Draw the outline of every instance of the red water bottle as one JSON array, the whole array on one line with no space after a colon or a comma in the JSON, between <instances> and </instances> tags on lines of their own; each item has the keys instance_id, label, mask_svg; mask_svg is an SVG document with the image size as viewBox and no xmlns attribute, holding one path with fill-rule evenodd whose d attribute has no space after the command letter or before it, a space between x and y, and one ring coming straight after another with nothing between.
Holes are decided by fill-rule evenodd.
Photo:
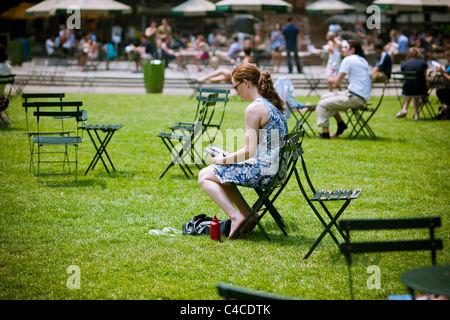
<instances>
[{"instance_id":1,"label":"red water bottle","mask_svg":"<svg viewBox=\"0 0 450 320\"><path fill-rule=\"evenodd\" d=\"M210 236L212 240L215 240L220 241L221 239L221 235L220 224L215 214L212 223L211 221L210 228Z\"/></svg>"}]
</instances>

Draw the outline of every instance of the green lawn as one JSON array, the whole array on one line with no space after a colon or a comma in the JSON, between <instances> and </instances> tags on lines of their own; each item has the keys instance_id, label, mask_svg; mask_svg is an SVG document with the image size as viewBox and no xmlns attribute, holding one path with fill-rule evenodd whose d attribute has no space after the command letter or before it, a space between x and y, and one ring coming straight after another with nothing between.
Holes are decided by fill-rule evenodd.
<instances>
[{"instance_id":1,"label":"green lawn","mask_svg":"<svg viewBox=\"0 0 450 320\"><path fill-rule=\"evenodd\" d=\"M90 123L118 123L126 125L116 133L108 149L118 172L108 174L100 164L85 177L84 172L93 155L94 149L86 133L80 146L79 187L52 187L38 186L36 178L28 171L29 149L26 134L25 114L18 98L11 103L8 112L15 125L13 129L0 129L0 299L220 299L215 285L220 282L292 297L310 299L350 299L346 261L328 235L306 261L303 257L322 230L322 226L306 203L293 179L276 203L287 224L289 236L285 238L269 215L261 221L273 240L268 243L258 228L237 240L214 242L207 237L149 235L149 230L170 226L181 230L183 224L197 214L218 215L219 219L226 219L225 215L203 192L195 179L186 179L179 167L172 168L163 179L157 179L170 160L169 153L157 135L175 121L190 121L195 110L195 102L186 96L135 95L68 94L66 100L82 100ZM449 243L449 137L450 125L448 121L412 121L412 109L406 120L393 117L399 109L396 97L388 97L370 124L379 138L376 142L368 139L322 141L316 138L305 138L303 145L308 168L316 187L334 188L347 187L364 189L361 196L349 206L343 218L377 218L441 216L444 224L435 232L444 242L444 249L438 252L438 264L450 264ZM401 273L409 269L432 264L427 251L355 255L352 271L356 299L385 299L392 294L408 294L400 279ZM247 103L238 99L230 101L222 129L242 129L244 125L243 115ZM426 231L381 232L356 233L353 239L392 239L399 235L415 238L428 235ZM381 270L380 289L369 289L365 281L372 275L366 272L370 265L377 265ZM67 282L72 273L66 271L71 266L80 267L80 289L68 289ZM252 190L242 190L248 199L254 198ZM315 113L311 122L315 129Z\"/></svg>"}]
</instances>

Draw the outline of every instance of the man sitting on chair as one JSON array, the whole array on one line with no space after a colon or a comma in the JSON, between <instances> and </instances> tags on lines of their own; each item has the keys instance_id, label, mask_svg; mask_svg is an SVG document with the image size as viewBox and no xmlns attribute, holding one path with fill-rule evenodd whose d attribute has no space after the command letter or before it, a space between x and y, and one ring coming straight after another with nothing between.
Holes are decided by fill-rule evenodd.
<instances>
[{"instance_id":1,"label":"man sitting on chair","mask_svg":"<svg viewBox=\"0 0 450 320\"><path fill-rule=\"evenodd\" d=\"M338 73L334 80L335 85L340 85L347 74L350 82L347 91L330 92L323 95L317 105L316 110L318 115L317 124L319 127L323 127L323 132L319 134L319 138L330 139L329 126L329 117L334 116L337 121L338 126L336 134L330 137L336 137L343 133L347 126L343 121L339 114L340 111L345 111L352 108L361 108L365 107L370 98L371 86L370 68L365 58L363 50L360 43L355 40L350 40L342 46L342 51L344 58L342 62Z\"/></svg>"},{"instance_id":2,"label":"man sitting on chair","mask_svg":"<svg viewBox=\"0 0 450 320\"><path fill-rule=\"evenodd\" d=\"M384 83L387 79L391 79L390 78L392 70L392 62L390 57L387 51L384 51L384 46L380 43L376 44L374 49L378 56L376 64L373 68L371 73L371 77L372 83Z\"/></svg>"}]
</instances>

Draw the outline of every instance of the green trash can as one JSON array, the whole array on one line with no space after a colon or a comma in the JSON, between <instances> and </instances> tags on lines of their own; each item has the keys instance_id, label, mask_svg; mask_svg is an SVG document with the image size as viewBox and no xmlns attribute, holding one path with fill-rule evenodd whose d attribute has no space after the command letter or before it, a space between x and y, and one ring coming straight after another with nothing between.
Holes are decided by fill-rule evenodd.
<instances>
[{"instance_id":1,"label":"green trash can","mask_svg":"<svg viewBox=\"0 0 450 320\"><path fill-rule=\"evenodd\" d=\"M143 68L145 88L147 93L162 93L164 85L164 70L165 72L164 62L161 60L151 60L144 63Z\"/></svg>"},{"instance_id":2,"label":"green trash can","mask_svg":"<svg viewBox=\"0 0 450 320\"><path fill-rule=\"evenodd\" d=\"M17 66L15 65L21 66L23 62L24 54L24 47L23 42L19 41L11 41L8 45L8 54L10 62L12 66Z\"/></svg>"}]
</instances>

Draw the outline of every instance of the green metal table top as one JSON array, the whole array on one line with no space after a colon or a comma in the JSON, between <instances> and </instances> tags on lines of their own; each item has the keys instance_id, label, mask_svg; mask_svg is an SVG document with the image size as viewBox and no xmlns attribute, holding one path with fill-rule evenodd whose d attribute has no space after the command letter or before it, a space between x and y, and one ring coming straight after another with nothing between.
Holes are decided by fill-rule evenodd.
<instances>
[{"instance_id":1,"label":"green metal table top","mask_svg":"<svg viewBox=\"0 0 450 320\"><path fill-rule=\"evenodd\" d=\"M438 265L410 270L402 274L401 281L409 288L426 293L438 295L442 295L450 297L450 265Z\"/></svg>"}]
</instances>

